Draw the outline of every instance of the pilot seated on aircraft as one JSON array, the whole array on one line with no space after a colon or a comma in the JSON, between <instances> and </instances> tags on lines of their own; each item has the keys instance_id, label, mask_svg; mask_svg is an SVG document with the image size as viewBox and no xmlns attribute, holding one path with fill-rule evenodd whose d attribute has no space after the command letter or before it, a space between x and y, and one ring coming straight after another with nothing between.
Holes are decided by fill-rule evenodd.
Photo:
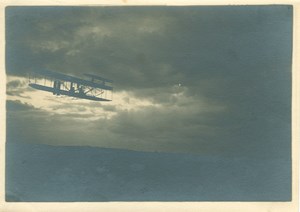
<instances>
[{"instance_id":1,"label":"pilot seated on aircraft","mask_svg":"<svg viewBox=\"0 0 300 212\"><path fill-rule=\"evenodd\" d=\"M60 91L61 83L59 80L55 80L54 83L53 87L54 89L53 94L60 95Z\"/></svg>"},{"instance_id":2,"label":"pilot seated on aircraft","mask_svg":"<svg viewBox=\"0 0 300 212\"><path fill-rule=\"evenodd\" d=\"M73 94L75 93L75 90L73 86L72 87L71 85L70 90L69 92Z\"/></svg>"},{"instance_id":3,"label":"pilot seated on aircraft","mask_svg":"<svg viewBox=\"0 0 300 212\"><path fill-rule=\"evenodd\" d=\"M79 88L79 95L85 95L84 90L83 92L83 87L81 85Z\"/></svg>"}]
</instances>

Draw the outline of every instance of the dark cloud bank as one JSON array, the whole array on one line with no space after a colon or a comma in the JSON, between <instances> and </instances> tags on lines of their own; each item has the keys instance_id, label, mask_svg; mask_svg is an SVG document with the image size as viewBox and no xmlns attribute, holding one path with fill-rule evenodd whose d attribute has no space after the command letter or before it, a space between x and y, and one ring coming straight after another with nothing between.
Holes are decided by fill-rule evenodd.
<instances>
[{"instance_id":1,"label":"dark cloud bank","mask_svg":"<svg viewBox=\"0 0 300 212\"><path fill-rule=\"evenodd\" d=\"M174 162L187 174L172 174L175 169L171 168L172 179L177 186L185 181L186 193L172 198L178 188L166 186L161 200L195 200L193 195L199 196L198 200L286 200L290 198L291 100L292 6L243 6L235 7L97 7L90 8L72 7L7 7L6 12L6 70L8 75L25 76L33 70L50 69L64 73L78 75L92 72L115 80L115 92L125 91L137 98L150 100L162 107L147 106L138 110L121 110L114 107L107 108L117 113L111 120L101 119L94 121L74 120L75 114L55 115L36 109L32 106L10 101L7 105L7 142L16 143L51 143L67 146L69 141L76 145L83 145L86 139L92 146L101 140L106 147L122 148L146 151L197 153L193 156L177 154L184 162ZM152 182L148 172L143 172L142 176L136 178L131 182L136 186L146 183L152 188L157 181L163 184L169 178L165 176ZM164 164L155 169L154 174L171 167L171 153L160 153ZM187 195L189 188L204 181L211 183L206 189ZM7 146L9 166L16 164L12 151L20 151L16 145ZM113 170L119 160L107 158L111 175L118 175ZM223 188L221 193L215 192L219 184L225 185L222 180L233 183L231 188ZM37 155L44 151L52 155L55 148L37 147ZM248 181L252 175L249 170L259 174L264 169L270 170L261 174L255 181ZM104 196L94 200L123 200L128 198L108 196ZM18 181L9 171L9 189ZM138 200L138 196L143 188L139 186L130 200ZM77 150L61 147L63 151L103 151L89 149ZM245 158L232 168L229 164L236 158ZM145 153L143 157L158 158L159 153ZM68 162L65 167L72 174L78 174ZM204 167L199 173L183 168L192 164L193 170ZM217 157L209 162L198 162L205 157ZM243 179L248 186L245 191L240 186ZM214 180L207 180L217 172L221 174ZM69 174L62 175L60 182L70 178ZM75 156L71 153L61 160L69 160ZM194 173L194 178L188 183L188 173ZM85 194L82 189L90 189L91 184L86 187L75 187ZM23 200L34 200L39 197L27 196ZM228 164L222 164L220 157L229 160ZM54 196L50 193L43 197L53 200ZM151 200L156 199L146 195L140 198ZM19 83L15 82L7 86L19 87ZM133 159L128 159L128 163L135 167ZM212 194L207 196L199 195L204 191ZM83 160L90 165L95 168L94 164L88 160ZM137 168L151 162L147 162L136 165ZM228 172L238 175L237 180ZM26 144L19 144L22 148L27 149ZM253 164L262 162L262 167ZM52 165L58 169L64 168L57 165ZM43 187L36 189L37 195ZM257 194L264 194L267 196L254 196ZM19 187L25 190L26 184ZM130 176L134 173L124 171Z\"/></svg>"}]
</instances>

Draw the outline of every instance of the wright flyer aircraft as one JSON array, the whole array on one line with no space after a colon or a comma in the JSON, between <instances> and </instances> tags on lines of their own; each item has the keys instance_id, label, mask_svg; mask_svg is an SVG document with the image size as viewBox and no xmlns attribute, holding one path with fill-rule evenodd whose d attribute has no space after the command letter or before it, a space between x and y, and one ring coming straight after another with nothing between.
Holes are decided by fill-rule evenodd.
<instances>
[{"instance_id":1,"label":"wright flyer aircraft","mask_svg":"<svg viewBox=\"0 0 300 212\"><path fill-rule=\"evenodd\" d=\"M29 76L29 86L36 89L53 93L53 95L63 95L81 99L84 99L96 101L112 101L112 93L113 89L112 85L113 81L108 79L103 78L92 74L84 74L88 79L82 79L72 76L47 70L35 72Z\"/></svg>"}]
</instances>

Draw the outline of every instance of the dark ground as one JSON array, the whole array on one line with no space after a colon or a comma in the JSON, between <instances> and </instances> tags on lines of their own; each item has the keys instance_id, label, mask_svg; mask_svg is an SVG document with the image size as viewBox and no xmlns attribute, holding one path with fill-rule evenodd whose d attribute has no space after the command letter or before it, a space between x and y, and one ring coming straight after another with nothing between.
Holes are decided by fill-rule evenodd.
<instances>
[{"instance_id":1,"label":"dark ground","mask_svg":"<svg viewBox=\"0 0 300 212\"><path fill-rule=\"evenodd\" d=\"M290 162L278 159L265 162L257 159L210 157L201 155L166 153L151 153L112 149L85 147L64 147L6 142L6 201L19 201L274 201L278 200L285 201L290 200Z\"/></svg>"}]
</instances>

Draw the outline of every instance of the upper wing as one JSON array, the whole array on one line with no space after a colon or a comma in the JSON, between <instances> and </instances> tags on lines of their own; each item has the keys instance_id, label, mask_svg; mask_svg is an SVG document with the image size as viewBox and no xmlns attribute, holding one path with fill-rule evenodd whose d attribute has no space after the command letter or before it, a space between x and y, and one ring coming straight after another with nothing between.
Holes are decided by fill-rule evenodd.
<instances>
[{"instance_id":1,"label":"upper wing","mask_svg":"<svg viewBox=\"0 0 300 212\"><path fill-rule=\"evenodd\" d=\"M84 80L79 78L63 74L47 70L42 70L35 73L41 74L52 78L60 79L60 80L72 82L80 84L86 86L95 87L93 88L98 88L106 90L113 90L113 87L105 85L103 82L103 84L91 82L91 81Z\"/></svg>"},{"instance_id":2,"label":"upper wing","mask_svg":"<svg viewBox=\"0 0 300 212\"><path fill-rule=\"evenodd\" d=\"M102 78L102 77L91 74L83 74L85 75L92 78L93 79L95 79L105 82L113 83L113 80L107 79L106 78Z\"/></svg>"},{"instance_id":3,"label":"upper wing","mask_svg":"<svg viewBox=\"0 0 300 212\"><path fill-rule=\"evenodd\" d=\"M91 100L98 101L112 101L110 100L94 96L83 95L78 93L73 93L69 91L61 90L58 91L51 87L49 87L37 84L31 83L28 85L36 89L45 91L50 92L55 92L64 95L78 98Z\"/></svg>"}]
</instances>

